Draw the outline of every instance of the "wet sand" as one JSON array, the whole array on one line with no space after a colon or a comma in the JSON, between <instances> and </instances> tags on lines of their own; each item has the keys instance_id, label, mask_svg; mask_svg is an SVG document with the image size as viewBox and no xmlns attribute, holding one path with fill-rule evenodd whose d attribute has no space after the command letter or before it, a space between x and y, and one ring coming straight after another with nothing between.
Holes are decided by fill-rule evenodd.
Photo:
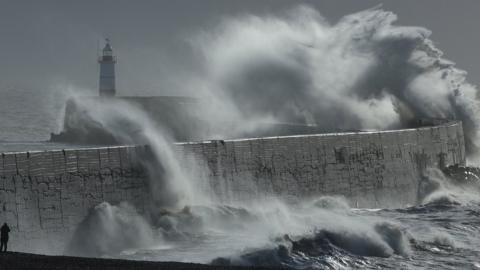
<instances>
[{"instance_id":1,"label":"wet sand","mask_svg":"<svg viewBox=\"0 0 480 270\"><path fill-rule=\"evenodd\" d=\"M0 253L0 269L17 270L62 269L77 270L75 269L102 270L126 270L135 269L142 270L146 269L164 270L168 269L175 270L189 270L193 269L210 270L226 270L267 269L269 268L245 267L218 266L197 264L172 262L161 262L139 261L126 260L108 259L88 258L61 256L50 256L12 252Z\"/></svg>"}]
</instances>

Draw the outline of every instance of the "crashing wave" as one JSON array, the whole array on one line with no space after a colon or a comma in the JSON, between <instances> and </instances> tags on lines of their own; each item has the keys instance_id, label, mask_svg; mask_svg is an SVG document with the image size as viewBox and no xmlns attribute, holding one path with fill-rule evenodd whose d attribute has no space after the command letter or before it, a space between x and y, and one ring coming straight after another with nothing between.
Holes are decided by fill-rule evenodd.
<instances>
[{"instance_id":1,"label":"crashing wave","mask_svg":"<svg viewBox=\"0 0 480 270\"><path fill-rule=\"evenodd\" d=\"M265 122L298 123L316 125L326 131L378 129L405 127L422 118L459 119L463 121L468 150L472 150L478 139L479 105L476 87L466 82L466 72L455 67L454 63L443 58L443 54L429 38L431 31L420 27L409 27L394 25L398 18L394 13L375 8L345 16L335 24L330 24L315 10L307 6L300 6L284 15L241 16L226 19L215 30L202 33L195 41L194 47L200 47L204 57L204 68L197 78L190 79L193 88L203 90L203 94L209 98L209 106L205 112L207 119L215 119L211 125L216 126L232 121L238 123L237 129L253 129Z\"/></svg>"},{"instance_id":2,"label":"crashing wave","mask_svg":"<svg viewBox=\"0 0 480 270\"><path fill-rule=\"evenodd\" d=\"M235 256L228 258L216 258L210 263L220 265L268 266L294 266L301 263L304 267L309 262L314 263L317 267L321 265L333 266L332 259L336 258L336 263L344 263L349 260L345 266L352 266L358 258L355 256L372 257L389 257L395 254L403 256L408 256L411 252L409 240L403 229L397 225L385 222L374 224L374 234L365 233L364 231L356 231L353 227L351 231L337 231L322 229L317 231L312 235L303 237L297 240L293 240L286 234L280 243L276 247L257 250L239 256Z\"/></svg>"}]
</instances>

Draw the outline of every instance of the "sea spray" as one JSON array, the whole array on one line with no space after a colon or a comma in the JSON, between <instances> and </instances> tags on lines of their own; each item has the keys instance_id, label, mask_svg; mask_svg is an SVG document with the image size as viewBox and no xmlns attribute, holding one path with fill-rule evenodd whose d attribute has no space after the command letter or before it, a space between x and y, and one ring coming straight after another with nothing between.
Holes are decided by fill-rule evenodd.
<instances>
[{"instance_id":1,"label":"sea spray","mask_svg":"<svg viewBox=\"0 0 480 270\"><path fill-rule=\"evenodd\" d=\"M250 209L249 211L258 215L259 221L249 224L248 231L252 233L251 237L255 237L259 230L268 237L247 249L228 257L217 258L212 261L213 264L222 264L266 266L294 266L301 256L322 259L326 256L340 253L351 254L362 256L389 257L395 254L407 257L411 252L408 234L404 228L397 223L379 218L359 215L345 207L346 203L341 198L327 197L321 197L312 201L307 201L294 206L283 205L277 201L282 212L275 208L273 202L263 204L266 210ZM263 226L268 229L260 230Z\"/></svg>"},{"instance_id":2,"label":"sea spray","mask_svg":"<svg viewBox=\"0 0 480 270\"><path fill-rule=\"evenodd\" d=\"M472 152L478 139L479 107L476 87L466 82L466 72L455 67L454 63L443 58L443 54L429 38L430 31L422 27L395 26L397 15L377 7L343 17L336 24L330 24L315 10L307 6L300 6L282 15L246 15L225 18L217 28L205 31L192 38L193 46L202 54L204 67L197 76L186 80L188 87L198 89L209 101L209 105L204 112L211 125L221 133L224 123L236 122L235 129L228 129L225 133L258 128L266 121L270 122L312 124L325 131L377 129L381 130L415 125L418 120L425 118L442 118L463 120L468 151Z\"/></svg>"},{"instance_id":3,"label":"sea spray","mask_svg":"<svg viewBox=\"0 0 480 270\"><path fill-rule=\"evenodd\" d=\"M104 99L99 102L89 99L74 98L68 102L74 102L80 115L75 116L82 118L85 123L96 126L110 133L120 142L138 145L147 145L151 155L142 158L142 163L148 171L149 179L150 203L147 207L147 213L142 213L143 217L137 214L132 215L123 207L111 206L106 202L93 209L89 216L80 224L67 252L74 254L92 256L99 256L109 254L117 254L125 249L147 247L154 241L159 241L163 238L150 237L150 242L146 242L141 239L134 241L123 234L134 232L132 237L145 231L153 230L151 225L145 226L146 222L132 222L128 228L124 216L133 216L138 220L147 219L155 224L169 211L176 211L188 209L188 205L202 204L208 206L210 198L203 195L202 189L198 187L202 180L197 173L196 182L192 182L195 164L190 164L190 170L184 170L180 164L179 160L172 148L173 144L167 133L153 123L143 111L125 102ZM99 233L104 237L95 238L90 241L79 241L83 234L93 237ZM94 228L98 226L98 233Z\"/></svg>"},{"instance_id":4,"label":"sea spray","mask_svg":"<svg viewBox=\"0 0 480 270\"><path fill-rule=\"evenodd\" d=\"M427 168L421 181L419 187L419 204L436 204L451 205L456 204L460 205L473 204L478 204L480 201L480 182L469 182L465 183L448 177L440 170L435 168Z\"/></svg>"},{"instance_id":5,"label":"sea spray","mask_svg":"<svg viewBox=\"0 0 480 270\"><path fill-rule=\"evenodd\" d=\"M207 203L208 198L202 195L201 189L195 189L195 183L191 179L194 172L190 170L185 170L180 163L179 159L173 149L173 144L167 132L153 122L144 111L126 102L119 100L112 101L108 99L104 99L99 102L94 100L77 98L73 101L79 109L79 113L85 114L79 117L89 118L86 122L94 122L102 128L112 134L119 141L123 143L135 145L147 145L153 155L150 160L144 160L145 165L149 172L151 195L156 207L160 207L176 209L180 209L186 205L198 203ZM196 182L200 184L202 179L198 178Z\"/></svg>"},{"instance_id":6,"label":"sea spray","mask_svg":"<svg viewBox=\"0 0 480 270\"><path fill-rule=\"evenodd\" d=\"M126 203L122 203L117 206L113 206L105 202L91 209L87 216L77 228L65 252L67 254L90 257L96 257L104 255L114 255L118 254L126 249L135 249L152 246L155 242L159 240L154 231L145 219L130 205Z\"/></svg>"}]
</instances>

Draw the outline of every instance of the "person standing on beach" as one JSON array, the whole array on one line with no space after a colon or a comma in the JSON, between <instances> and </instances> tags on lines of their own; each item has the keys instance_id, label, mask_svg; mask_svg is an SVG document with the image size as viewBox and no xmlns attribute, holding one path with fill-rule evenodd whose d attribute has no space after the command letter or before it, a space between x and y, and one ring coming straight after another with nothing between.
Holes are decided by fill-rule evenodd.
<instances>
[{"instance_id":1,"label":"person standing on beach","mask_svg":"<svg viewBox=\"0 0 480 270\"><path fill-rule=\"evenodd\" d=\"M7 250L7 245L9 237L10 228L8 227L7 223L4 223L2 227L0 229L0 243L1 241L0 248L0 252L6 252Z\"/></svg>"}]
</instances>

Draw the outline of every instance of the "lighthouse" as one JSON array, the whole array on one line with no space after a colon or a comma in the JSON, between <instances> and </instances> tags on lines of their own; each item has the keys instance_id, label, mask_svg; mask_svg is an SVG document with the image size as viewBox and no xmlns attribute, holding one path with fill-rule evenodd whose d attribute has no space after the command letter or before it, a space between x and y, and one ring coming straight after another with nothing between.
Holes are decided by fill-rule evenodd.
<instances>
[{"instance_id":1,"label":"lighthouse","mask_svg":"<svg viewBox=\"0 0 480 270\"><path fill-rule=\"evenodd\" d=\"M111 47L109 39L106 39L106 44L102 51L102 56L100 56L98 60L100 67L99 90L99 95L108 97L115 96L116 89L115 88L115 67L116 59L113 53L112 47Z\"/></svg>"}]
</instances>

